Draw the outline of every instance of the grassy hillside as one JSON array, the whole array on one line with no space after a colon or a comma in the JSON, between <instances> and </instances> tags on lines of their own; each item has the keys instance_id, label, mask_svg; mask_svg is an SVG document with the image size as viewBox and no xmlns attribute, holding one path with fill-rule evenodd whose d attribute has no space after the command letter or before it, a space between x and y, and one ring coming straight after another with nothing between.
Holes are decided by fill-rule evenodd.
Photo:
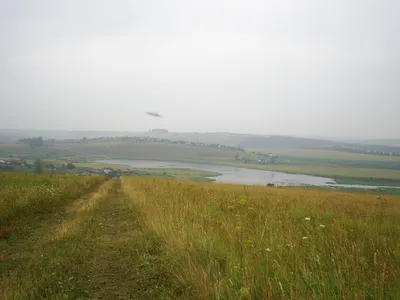
<instances>
[{"instance_id":1,"label":"grassy hillside","mask_svg":"<svg viewBox=\"0 0 400 300\"><path fill-rule=\"evenodd\" d=\"M342 146L352 148L363 148L376 149L380 151L389 151L400 152L400 139L380 139L339 141L319 138L307 138L288 136L270 135L248 134L241 134L225 132L175 132L163 133L147 132L109 131L90 131L46 130L0 130L0 141L14 141L22 138L42 136L45 139L80 139L84 137L91 138L109 136L151 136L165 138L173 140L180 140L195 141L207 143L219 143L231 145L235 145L239 144L245 148L276 148L308 149L335 148Z\"/></svg>"},{"instance_id":2,"label":"grassy hillside","mask_svg":"<svg viewBox=\"0 0 400 300\"><path fill-rule=\"evenodd\" d=\"M58 149L48 146L39 147L33 148L29 146L24 144L8 143L0 144L0 158L7 158L11 156L9 155L31 158L52 158L64 156L70 156L75 154L64 150Z\"/></svg>"},{"instance_id":3,"label":"grassy hillside","mask_svg":"<svg viewBox=\"0 0 400 300\"><path fill-rule=\"evenodd\" d=\"M150 142L93 142L86 144L59 144L55 145L55 148L60 150L69 152L77 155L101 158L128 159L152 159L178 161L199 162L224 162L232 161L234 158L235 151L226 149L222 149L207 147L198 147L185 145Z\"/></svg>"},{"instance_id":4,"label":"grassy hillside","mask_svg":"<svg viewBox=\"0 0 400 300\"><path fill-rule=\"evenodd\" d=\"M219 143L236 145L238 144L247 149L252 148L268 148L277 149L281 148L298 149L322 149L326 150L343 147L350 148L358 148L375 149L380 151L399 152L400 150L400 145L398 140L384 140L356 141L351 142L341 141L335 141L326 139L293 137L293 136L266 135L248 134L238 134L225 132L209 133L169 133L165 134L144 132L142 133L136 133L133 135L147 135L175 140L186 140L203 142L208 143Z\"/></svg>"},{"instance_id":5,"label":"grassy hillside","mask_svg":"<svg viewBox=\"0 0 400 300\"><path fill-rule=\"evenodd\" d=\"M400 139L367 139L363 140L359 140L347 141L350 142L360 144L369 144L382 145L387 146L400 147Z\"/></svg>"},{"instance_id":6,"label":"grassy hillside","mask_svg":"<svg viewBox=\"0 0 400 300\"><path fill-rule=\"evenodd\" d=\"M0 298L5 299L274 299L400 299L398 280L400 276L400 197L351 194L340 192L287 188L250 187L158 179L130 177L107 181L100 177L54 176L1 173L0 233Z\"/></svg>"}]
</instances>

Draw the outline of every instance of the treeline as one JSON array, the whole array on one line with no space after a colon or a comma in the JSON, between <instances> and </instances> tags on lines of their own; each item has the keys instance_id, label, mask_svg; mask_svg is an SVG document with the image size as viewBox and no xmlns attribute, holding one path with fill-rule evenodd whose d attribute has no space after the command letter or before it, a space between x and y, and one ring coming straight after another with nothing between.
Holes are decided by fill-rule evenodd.
<instances>
[{"instance_id":1,"label":"treeline","mask_svg":"<svg viewBox=\"0 0 400 300\"><path fill-rule=\"evenodd\" d=\"M392 151L386 151L371 149L350 148L334 147L333 147L332 150L337 151L351 153L355 153L366 154L384 156L394 156L398 157L400 156L400 152Z\"/></svg>"},{"instance_id":2,"label":"treeline","mask_svg":"<svg viewBox=\"0 0 400 300\"><path fill-rule=\"evenodd\" d=\"M213 148L226 149L240 151L245 151L242 147L238 145L228 145L216 143L207 143L191 141L179 140L172 140L164 138L153 137L145 136L139 136L131 137L126 136L122 137L106 137L88 138L84 137L81 139L58 140L52 139L47 142L54 143L73 143L80 144L78 143L101 142L113 142L120 141L143 142L153 142L173 144L179 144L191 146L196 147L209 147Z\"/></svg>"},{"instance_id":3,"label":"treeline","mask_svg":"<svg viewBox=\"0 0 400 300\"><path fill-rule=\"evenodd\" d=\"M27 145L28 145L33 148L36 147L40 147L44 145L43 138L41 137L32 137L34 138L30 138L20 139L19 142L23 143Z\"/></svg>"}]
</instances>

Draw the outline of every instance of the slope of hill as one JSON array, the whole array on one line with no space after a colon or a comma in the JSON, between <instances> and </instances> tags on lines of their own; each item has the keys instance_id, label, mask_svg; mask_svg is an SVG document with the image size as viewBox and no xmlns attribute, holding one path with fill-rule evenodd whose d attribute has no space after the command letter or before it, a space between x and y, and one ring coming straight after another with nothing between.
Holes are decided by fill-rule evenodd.
<instances>
[{"instance_id":1,"label":"slope of hill","mask_svg":"<svg viewBox=\"0 0 400 300\"><path fill-rule=\"evenodd\" d=\"M361 140L349 140L346 142L350 143L361 144L373 145L377 145L393 147L400 147L400 139L365 139Z\"/></svg>"},{"instance_id":2,"label":"slope of hill","mask_svg":"<svg viewBox=\"0 0 400 300\"><path fill-rule=\"evenodd\" d=\"M376 299L399 299L398 277L400 227L400 198L392 196L363 195L329 191L286 188L250 187L245 189L241 186L130 177L107 181L100 177L0 174L0 298L5 299L261 299L351 299L372 297Z\"/></svg>"},{"instance_id":3,"label":"slope of hill","mask_svg":"<svg viewBox=\"0 0 400 300\"><path fill-rule=\"evenodd\" d=\"M396 152L400 153L400 140L378 140L338 141L323 139L273 135L239 134L224 132L207 133L189 132L170 132L166 133L154 132L139 132L117 131L73 131L51 130L0 130L0 142L3 138L4 141L17 140L22 138L42 136L45 139L80 139L84 137L90 138L107 137L140 136L146 136L164 138L172 140L179 140L192 141L206 143L216 143L228 145L239 145L245 148L276 148L309 149L340 150L348 149L349 151L356 149L363 151L390 152Z\"/></svg>"}]
</instances>

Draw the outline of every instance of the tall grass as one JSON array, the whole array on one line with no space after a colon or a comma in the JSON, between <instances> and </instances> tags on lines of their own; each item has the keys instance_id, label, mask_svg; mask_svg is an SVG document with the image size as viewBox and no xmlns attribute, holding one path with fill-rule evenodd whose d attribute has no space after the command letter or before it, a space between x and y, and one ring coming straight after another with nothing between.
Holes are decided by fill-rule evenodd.
<instances>
[{"instance_id":1,"label":"tall grass","mask_svg":"<svg viewBox=\"0 0 400 300\"><path fill-rule=\"evenodd\" d=\"M36 175L21 173L9 173L0 173L0 237L5 237L11 226L14 221L21 220L29 216L39 216L56 211L65 204L66 199L76 198L86 193L92 188L105 180L103 177L82 177L67 175L59 175L55 176L50 174Z\"/></svg>"},{"instance_id":2,"label":"tall grass","mask_svg":"<svg viewBox=\"0 0 400 300\"><path fill-rule=\"evenodd\" d=\"M92 256L94 245L93 241L87 243L88 230L95 227L94 215L99 206L99 202L104 201L113 185L108 182L100 187L97 191L93 193L84 201L78 201L73 203L69 210L69 214L65 215L61 222L53 222L47 225L43 234L33 234L36 243L36 247L28 247L24 241L18 241L18 248L14 250L22 253L29 251L29 258L21 269L20 261L13 272L13 276L4 277L0 285L0 299L88 299L86 288L82 284L85 280L86 269L81 271L79 267L85 264ZM81 179L84 183L88 178Z\"/></svg>"},{"instance_id":3,"label":"tall grass","mask_svg":"<svg viewBox=\"0 0 400 300\"><path fill-rule=\"evenodd\" d=\"M400 299L399 281L400 270L400 198L391 197L386 199L372 195L349 194L337 192L296 189L253 187L244 188L239 186L204 183L191 183L163 180L121 178L125 193L138 207L145 218L147 225L167 243L167 255L172 257L171 266L177 280L191 287L190 296L199 299Z\"/></svg>"}]
</instances>

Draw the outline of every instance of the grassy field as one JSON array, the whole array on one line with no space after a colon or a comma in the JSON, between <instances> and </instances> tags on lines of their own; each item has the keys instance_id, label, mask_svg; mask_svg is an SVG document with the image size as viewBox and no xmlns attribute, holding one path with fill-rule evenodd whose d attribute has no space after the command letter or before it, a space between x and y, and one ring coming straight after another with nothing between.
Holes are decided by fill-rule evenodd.
<instances>
[{"instance_id":1,"label":"grassy field","mask_svg":"<svg viewBox=\"0 0 400 300\"><path fill-rule=\"evenodd\" d=\"M193 181L213 181L215 180L208 177L214 177L220 175L219 173L195 170L191 169L136 169L135 176L147 177L156 178L177 179Z\"/></svg>"},{"instance_id":2,"label":"grassy field","mask_svg":"<svg viewBox=\"0 0 400 300\"><path fill-rule=\"evenodd\" d=\"M106 180L102 177L82 177L63 175L53 175L49 174L38 176L34 176L29 174L9 172L7 173L0 173L0 227L2 228L0 232L0 237L4 237L10 231L14 230L14 228L8 228L8 224L13 224L14 220L21 220L32 214L56 210L60 207L64 205L64 199L78 197L86 192L100 182Z\"/></svg>"},{"instance_id":3,"label":"grassy field","mask_svg":"<svg viewBox=\"0 0 400 300\"><path fill-rule=\"evenodd\" d=\"M381 161L396 162L400 162L400 157L395 157L374 155L370 155L354 153L349 153L336 151L322 150L293 149L281 149L246 149L249 151L265 153L273 153L285 157L299 158L320 159L332 159L336 160L353 161Z\"/></svg>"},{"instance_id":4,"label":"grassy field","mask_svg":"<svg viewBox=\"0 0 400 300\"><path fill-rule=\"evenodd\" d=\"M110 158L117 159L148 159L150 158L163 160L184 161L192 162L195 161L201 162L218 161L226 161L233 160L235 151L208 147L198 147L185 145L150 142L93 142L86 144L58 144L54 147L62 151L66 151L80 155L99 158L99 157L103 156L104 159Z\"/></svg>"},{"instance_id":5,"label":"grassy field","mask_svg":"<svg viewBox=\"0 0 400 300\"><path fill-rule=\"evenodd\" d=\"M46 146L42 147L32 148L27 145L23 144L9 143L0 144L0 158L8 158L12 155L15 156L19 156L33 158L48 158L60 156L70 156L74 154L74 153L59 149L54 149L56 148Z\"/></svg>"},{"instance_id":6,"label":"grassy field","mask_svg":"<svg viewBox=\"0 0 400 300\"><path fill-rule=\"evenodd\" d=\"M277 171L291 173L295 173L312 175L330 177L336 178L337 177L343 177L343 183L346 179L346 177L351 178L367 179L371 178L373 180L378 178L385 179L391 179L400 180L400 171L396 170L381 169L365 168L341 167L318 165L283 165L277 164L275 165L255 165L247 166L252 168L266 170ZM231 164L234 165L239 166L239 164L235 164ZM246 165L241 165L242 167L246 167Z\"/></svg>"},{"instance_id":7,"label":"grassy field","mask_svg":"<svg viewBox=\"0 0 400 300\"><path fill-rule=\"evenodd\" d=\"M101 177L60 176L1 173L0 237L0 298L7 299L400 299L400 253L400 197L371 195L295 188L253 187L134 177L123 177L119 180L106 180Z\"/></svg>"},{"instance_id":8,"label":"grassy field","mask_svg":"<svg viewBox=\"0 0 400 300\"><path fill-rule=\"evenodd\" d=\"M262 165L254 163L246 163L235 161L234 156L236 151L232 150L207 147L197 147L184 145L150 142L119 141L121 142L90 142L86 144L74 143L55 143L53 147L31 148L25 145L11 144L0 145L0 153L15 153L29 157L33 157L40 156L48 161L56 161L60 163L70 161L82 168L89 167L89 163L103 159L140 159L159 160L226 165L301 174L315 175L329 177L336 179L341 183L351 183L375 185L391 185L400 186L400 157L388 157L373 155L356 154L317 150L274 149L273 153L277 154L280 158L278 164L268 165ZM254 162L258 159L257 155L241 152L240 156L246 156ZM267 153L269 149L250 149L252 150ZM33 156L29 156L29 151L33 151Z\"/></svg>"},{"instance_id":9,"label":"grassy field","mask_svg":"<svg viewBox=\"0 0 400 300\"><path fill-rule=\"evenodd\" d=\"M134 168L135 176L159 178L180 179L184 180L197 181L213 181L215 180L208 177L214 177L222 174L213 172L203 171L192 169L164 169ZM118 164L92 163L75 163L76 168L70 172L78 173L83 171L87 169L102 169L107 168L118 169L122 171L130 170L134 169L131 166ZM64 162L61 160L44 160L45 164L50 163L62 164Z\"/></svg>"}]
</instances>

